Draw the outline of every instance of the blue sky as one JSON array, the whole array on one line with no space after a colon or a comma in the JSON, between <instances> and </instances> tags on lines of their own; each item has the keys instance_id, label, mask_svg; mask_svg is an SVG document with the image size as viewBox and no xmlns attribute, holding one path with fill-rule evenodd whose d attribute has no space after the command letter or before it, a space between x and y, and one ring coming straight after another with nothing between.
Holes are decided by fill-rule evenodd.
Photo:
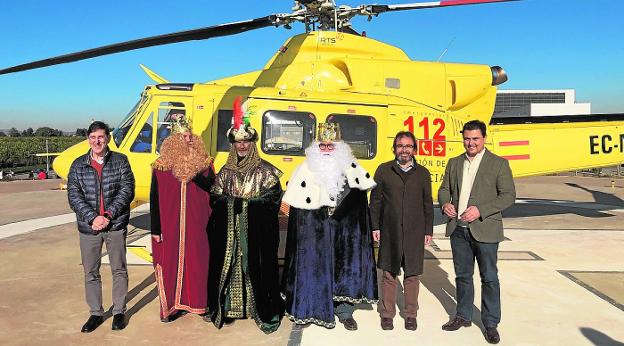
<instances>
[{"instance_id":1,"label":"blue sky","mask_svg":"<svg viewBox=\"0 0 624 346\"><path fill-rule=\"evenodd\" d=\"M368 22L363 18L354 20L355 29L367 31L368 36L402 48L413 60L436 60L452 40L453 42L442 61L499 65L505 68L511 78L501 89L576 89L577 102L591 102L593 113L624 112L624 27L621 23L624 4L623 0L526 0L517 2L387 13ZM140 62L173 82L201 82L262 68L266 62L288 37L303 31L302 25L294 25L292 30L270 27L234 36L155 47L8 75L0 75L0 129L48 126L68 130L86 126L93 117L116 125L134 104L144 86L153 83L139 67ZM273 13L289 12L293 2L287 0L273 1L232 0L228 1L146 1L78 1L23 0L4 3L0 12L0 68L128 40L264 16ZM347 0L337 3L355 6L367 2ZM391 4L410 2L406 0L381 2Z\"/></svg>"}]
</instances>

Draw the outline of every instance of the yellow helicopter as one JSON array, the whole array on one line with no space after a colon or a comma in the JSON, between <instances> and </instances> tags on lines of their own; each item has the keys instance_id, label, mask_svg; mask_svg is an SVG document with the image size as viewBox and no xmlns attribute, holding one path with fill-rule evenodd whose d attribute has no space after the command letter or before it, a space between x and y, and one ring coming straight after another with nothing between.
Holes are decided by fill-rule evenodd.
<instances>
[{"instance_id":1,"label":"yellow helicopter","mask_svg":"<svg viewBox=\"0 0 624 346\"><path fill-rule=\"evenodd\" d=\"M183 113L191 120L195 134L202 136L218 170L225 163L229 146L225 133L231 124L233 100L239 95L245 97L247 106L256 110L250 124L260 132L259 146L262 157L284 171L283 184L288 180L292 171L304 159L304 149L312 142L317 124L327 121L340 123L343 138L366 169L373 172L380 163L393 159L392 140L397 131L410 130L418 139L417 161L430 170L434 190L440 185L447 159L463 152L460 130L466 121L478 118L488 124L487 148L510 161L514 175L518 177L617 164L624 159L624 118L613 116L594 117L578 116L492 120L497 86L508 79L504 70L499 66L413 61L400 49L360 34L352 28L350 20L357 16L374 17L388 12L440 7L512 1L518 0L447 0L396 5L339 6L329 0L295 0L292 13L275 14L255 19L134 40L29 63L0 70L0 75L159 45L231 35L269 26L289 27L293 22L303 22L307 31L287 40L261 70L203 83L187 84L173 83L144 66L144 70L155 83L145 87L137 104L113 131L110 148L128 155L136 178L136 202L148 201L151 175L150 165L157 157L160 144L169 133L169 121L172 114ZM54 160L53 168L64 179L73 160L89 149L86 141L66 150Z\"/></svg>"}]
</instances>

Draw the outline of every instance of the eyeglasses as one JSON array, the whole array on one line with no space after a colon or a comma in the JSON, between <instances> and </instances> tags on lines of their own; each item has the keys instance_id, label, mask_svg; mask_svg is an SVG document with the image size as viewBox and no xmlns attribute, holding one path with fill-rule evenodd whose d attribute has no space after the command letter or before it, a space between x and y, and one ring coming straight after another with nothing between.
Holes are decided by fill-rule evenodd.
<instances>
[{"instance_id":1,"label":"eyeglasses","mask_svg":"<svg viewBox=\"0 0 624 346\"><path fill-rule=\"evenodd\" d=\"M331 150L335 149L335 144L331 143L327 144L323 143L319 143L319 148L323 150L327 149Z\"/></svg>"},{"instance_id":2,"label":"eyeglasses","mask_svg":"<svg viewBox=\"0 0 624 346\"><path fill-rule=\"evenodd\" d=\"M410 144L405 145L401 144L398 144L396 145L397 149L404 149L402 148L409 149L413 149L414 147L414 145Z\"/></svg>"}]
</instances>

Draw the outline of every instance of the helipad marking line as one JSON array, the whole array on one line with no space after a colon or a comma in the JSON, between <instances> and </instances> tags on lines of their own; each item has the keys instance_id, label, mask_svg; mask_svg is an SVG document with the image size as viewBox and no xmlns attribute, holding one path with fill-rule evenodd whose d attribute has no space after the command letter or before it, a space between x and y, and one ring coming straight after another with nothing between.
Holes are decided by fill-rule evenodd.
<instances>
[{"instance_id":1,"label":"helipad marking line","mask_svg":"<svg viewBox=\"0 0 624 346\"><path fill-rule=\"evenodd\" d=\"M127 245L127 249L134 254L148 262L152 263L152 258L151 253L144 248L142 247L132 247L131 245Z\"/></svg>"},{"instance_id":2,"label":"helipad marking line","mask_svg":"<svg viewBox=\"0 0 624 346\"><path fill-rule=\"evenodd\" d=\"M56 226L73 222L76 222L76 216L74 212L65 214L28 220L6 224L0 226L0 239L4 239L13 236L23 234L44 228ZM145 203L133 209L132 212L149 211L149 203Z\"/></svg>"},{"instance_id":3,"label":"helipad marking line","mask_svg":"<svg viewBox=\"0 0 624 346\"><path fill-rule=\"evenodd\" d=\"M0 226L0 239L2 239L34 231L39 229L75 222L76 218L75 212L66 214L59 215L41 218L12 223Z\"/></svg>"},{"instance_id":4,"label":"helipad marking line","mask_svg":"<svg viewBox=\"0 0 624 346\"><path fill-rule=\"evenodd\" d=\"M620 212L624 212L624 208L620 206L614 205L602 204L594 202L577 202L558 200L539 200L539 201L528 199L516 199L515 204L547 205L554 206L560 206L584 209L596 210L601 211Z\"/></svg>"},{"instance_id":5,"label":"helipad marking line","mask_svg":"<svg viewBox=\"0 0 624 346\"><path fill-rule=\"evenodd\" d=\"M624 305L619 303L615 300L603 293L599 290L593 287L593 286L574 276L575 273L612 273L620 274L624 272L618 271L577 271L561 270L557 270L557 272L579 285L592 293L623 311L624 311Z\"/></svg>"}]
</instances>

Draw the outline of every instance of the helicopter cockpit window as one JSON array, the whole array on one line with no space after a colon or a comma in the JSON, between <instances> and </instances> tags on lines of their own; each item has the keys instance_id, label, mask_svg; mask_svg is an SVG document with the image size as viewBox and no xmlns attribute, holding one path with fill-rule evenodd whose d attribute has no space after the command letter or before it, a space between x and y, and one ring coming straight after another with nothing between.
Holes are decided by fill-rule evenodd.
<instances>
[{"instance_id":1,"label":"helicopter cockpit window","mask_svg":"<svg viewBox=\"0 0 624 346\"><path fill-rule=\"evenodd\" d=\"M120 146L123 140L132 126L134 119L136 115L136 111L139 105L144 99L138 102L128 113L124 118L120 124L120 125L115 128L112 133L112 138L117 146L118 147Z\"/></svg>"},{"instance_id":2,"label":"helicopter cockpit window","mask_svg":"<svg viewBox=\"0 0 624 346\"><path fill-rule=\"evenodd\" d=\"M186 115L186 111L183 103L179 102L161 102L159 106L158 114L156 146L156 150L159 151L161 145L165 138L169 136L171 130L170 125L172 115L179 114Z\"/></svg>"},{"instance_id":3,"label":"helicopter cockpit window","mask_svg":"<svg viewBox=\"0 0 624 346\"><path fill-rule=\"evenodd\" d=\"M151 153L152 149L152 137L153 129L152 125L153 119L153 113L151 113L148 119L141 129L130 149L131 152L140 153Z\"/></svg>"},{"instance_id":4,"label":"helicopter cockpit window","mask_svg":"<svg viewBox=\"0 0 624 346\"><path fill-rule=\"evenodd\" d=\"M327 121L340 124L341 135L343 140L350 146L355 157L359 159L371 159L375 157L376 153L376 148L377 124L375 118L371 116L357 115L333 114L328 117Z\"/></svg>"},{"instance_id":5,"label":"helicopter cockpit window","mask_svg":"<svg viewBox=\"0 0 624 346\"><path fill-rule=\"evenodd\" d=\"M304 150L312 143L316 123L316 119L313 114L306 112L268 111L264 113L262 121L262 149L266 154L281 155L292 155L301 156L305 155Z\"/></svg>"}]
</instances>

